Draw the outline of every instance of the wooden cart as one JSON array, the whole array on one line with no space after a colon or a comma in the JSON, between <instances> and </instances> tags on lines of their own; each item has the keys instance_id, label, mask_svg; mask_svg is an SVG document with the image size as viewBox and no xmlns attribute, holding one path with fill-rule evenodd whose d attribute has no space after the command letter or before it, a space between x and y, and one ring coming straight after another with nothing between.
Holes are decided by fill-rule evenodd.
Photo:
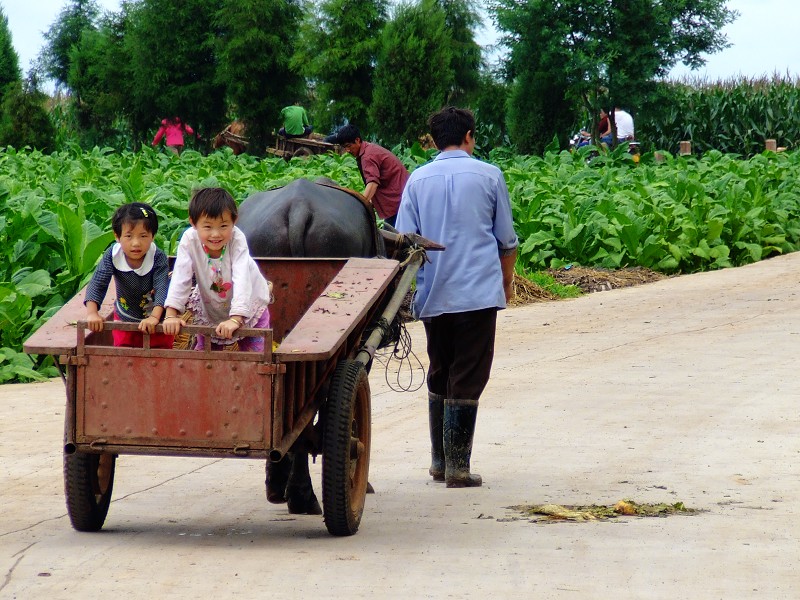
<instances>
[{"instance_id":1,"label":"wooden cart","mask_svg":"<svg viewBox=\"0 0 800 600\"><path fill-rule=\"evenodd\" d=\"M297 442L322 455L323 516L328 531L334 535L353 535L360 526L368 480L371 429L370 388L366 369L386 329L375 325L392 321L425 253L403 268L391 259L256 259L263 273L274 284L275 302L270 307L272 329L243 330L242 334L264 336L264 353L150 349L148 335L142 349L113 347L109 328L135 329L135 324L108 323L102 333L91 333L80 320L85 314L83 289L23 344L26 353L56 355L66 387L64 451L65 495L73 528L94 532L103 526L111 500L116 458L119 454L226 457L278 460ZM106 318L113 312L109 301L101 307ZM212 329L188 326L190 331L208 334ZM273 351L273 338L281 343ZM113 285L107 298L114 298Z\"/></svg>"},{"instance_id":2,"label":"wooden cart","mask_svg":"<svg viewBox=\"0 0 800 600\"><path fill-rule=\"evenodd\" d=\"M313 155L333 152L340 155L343 151L341 146L310 137L292 138L288 138L278 135L276 138L275 146L267 149L268 154L281 157L287 160L295 157L304 158Z\"/></svg>"}]
</instances>

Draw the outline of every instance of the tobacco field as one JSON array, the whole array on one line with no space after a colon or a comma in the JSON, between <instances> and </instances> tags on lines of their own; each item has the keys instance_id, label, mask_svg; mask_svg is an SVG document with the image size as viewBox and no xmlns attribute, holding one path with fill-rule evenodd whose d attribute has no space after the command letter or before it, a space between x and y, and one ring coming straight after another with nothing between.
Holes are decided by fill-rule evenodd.
<instances>
[{"instance_id":1,"label":"tobacco field","mask_svg":"<svg viewBox=\"0 0 800 600\"><path fill-rule=\"evenodd\" d=\"M637 165L622 147L607 155L550 151L542 157L513 155L495 150L488 159L503 170L510 190L516 229L520 239L518 270L532 272L569 264L608 268L639 266L670 274L738 266L799 249L800 242L800 152L764 153L745 160L735 155L711 151L698 158L647 154ZM173 254L181 234L188 225L187 201L193 188L214 185L228 188L239 202L254 192L279 186L299 177L313 179L322 175L359 191L364 187L352 156L315 156L305 160L259 159L220 151L206 156L189 150L178 158L146 148L136 153L95 149L87 153L78 149L46 155L10 149L0 151L0 353L0 383L33 380L58 375L49 357L29 357L21 352L22 342L87 282L101 253L114 240L109 218L119 205L131 201L149 202L159 214L158 246ZM396 150L410 170L430 159L432 152L415 147Z\"/></svg>"}]
</instances>

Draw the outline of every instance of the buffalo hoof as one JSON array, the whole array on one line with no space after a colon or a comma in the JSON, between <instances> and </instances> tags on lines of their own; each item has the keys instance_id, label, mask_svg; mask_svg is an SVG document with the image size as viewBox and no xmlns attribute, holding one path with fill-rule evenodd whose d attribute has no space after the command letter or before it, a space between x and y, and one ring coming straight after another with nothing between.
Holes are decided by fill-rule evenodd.
<instances>
[{"instance_id":1,"label":"buffalo hoof","mask_svg":"<svg viewBox=\"0 0 800 600\"><path fill-rule=\"evenodd\" d=\"M267 462L266 473L266 493L268 502L275 504L281 504L287 502L286 492L289 475L289 461L287 457L279 462Z\"/></svg>"},{"instance_id":2,"label":"buffalo hoof","mask_svg":"<svg viewBox=\"0 0 800 600\"><path fill-rule=\"evenodd\" d=\"M290 514L322 515L322 509L313 491L309 490L305 493L301 490L287 490L287 494L288 510Z\"/></svg>"}]
</instances>

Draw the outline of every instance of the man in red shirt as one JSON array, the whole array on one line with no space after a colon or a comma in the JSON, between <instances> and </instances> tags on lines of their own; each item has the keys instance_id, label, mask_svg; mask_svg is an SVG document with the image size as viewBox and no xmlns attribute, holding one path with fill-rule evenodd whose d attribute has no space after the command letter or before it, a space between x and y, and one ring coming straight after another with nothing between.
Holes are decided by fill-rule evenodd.
<instances>
[{"instance_id":1,"label":"man in red shirt","mask_svg":"<svg viewBox=\"0 0 800 600\"><path fill-rule=\"evenodd\" d=\"M373 205L379 217L390 225L394 226L402 193L409 174L407 170L396 155L379 145L363 141L358 128L353 125L348 124L337 133L334 142L342 146L344 150L356 158L359 170L366 187L362 195Z\"/></svg>"}]
</instances>

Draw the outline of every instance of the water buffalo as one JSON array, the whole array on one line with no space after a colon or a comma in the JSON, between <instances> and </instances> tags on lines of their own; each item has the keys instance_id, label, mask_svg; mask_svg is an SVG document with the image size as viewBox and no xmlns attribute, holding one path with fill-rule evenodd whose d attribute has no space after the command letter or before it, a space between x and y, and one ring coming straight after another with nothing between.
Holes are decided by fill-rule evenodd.
<instances>
[{"instance_id":1,"label":"water buffalo","mask_svg":"<svg viewBox=\"0 0 800 600\"><path fill-rule=\"evenodd\" d=\"M384 242L378 231L373 209L364 203L359 194L340 187L330 179L320 179L314 182L304 179L298 179L280 188L254 194L241 203L237 225L247 238L251 255L258 257L322 257L329 258L372 257L384 254ZM321 508L313 490L308 467L308 452L298 445L278 463L267 462L267 499L273 503L288 503L289 512L295 514L322 514Z\"/></svg>"},{"instance_id":2,"label":"water buffalo","mask_svg":"<svg viewBox=\"0 0 800 600\"><path fill-rule=\"evenodd\" d=\"M357 193L342 188L329 179L321 178L314 182L304 179L298 179L281 188L253 194L240 205L237 225L244 233L248 241L251 255L269 257L323 257L328 258L373 257L384 253L383 239L378 232L373 210L362 201Z\"/></svg>"}]
</instances>

